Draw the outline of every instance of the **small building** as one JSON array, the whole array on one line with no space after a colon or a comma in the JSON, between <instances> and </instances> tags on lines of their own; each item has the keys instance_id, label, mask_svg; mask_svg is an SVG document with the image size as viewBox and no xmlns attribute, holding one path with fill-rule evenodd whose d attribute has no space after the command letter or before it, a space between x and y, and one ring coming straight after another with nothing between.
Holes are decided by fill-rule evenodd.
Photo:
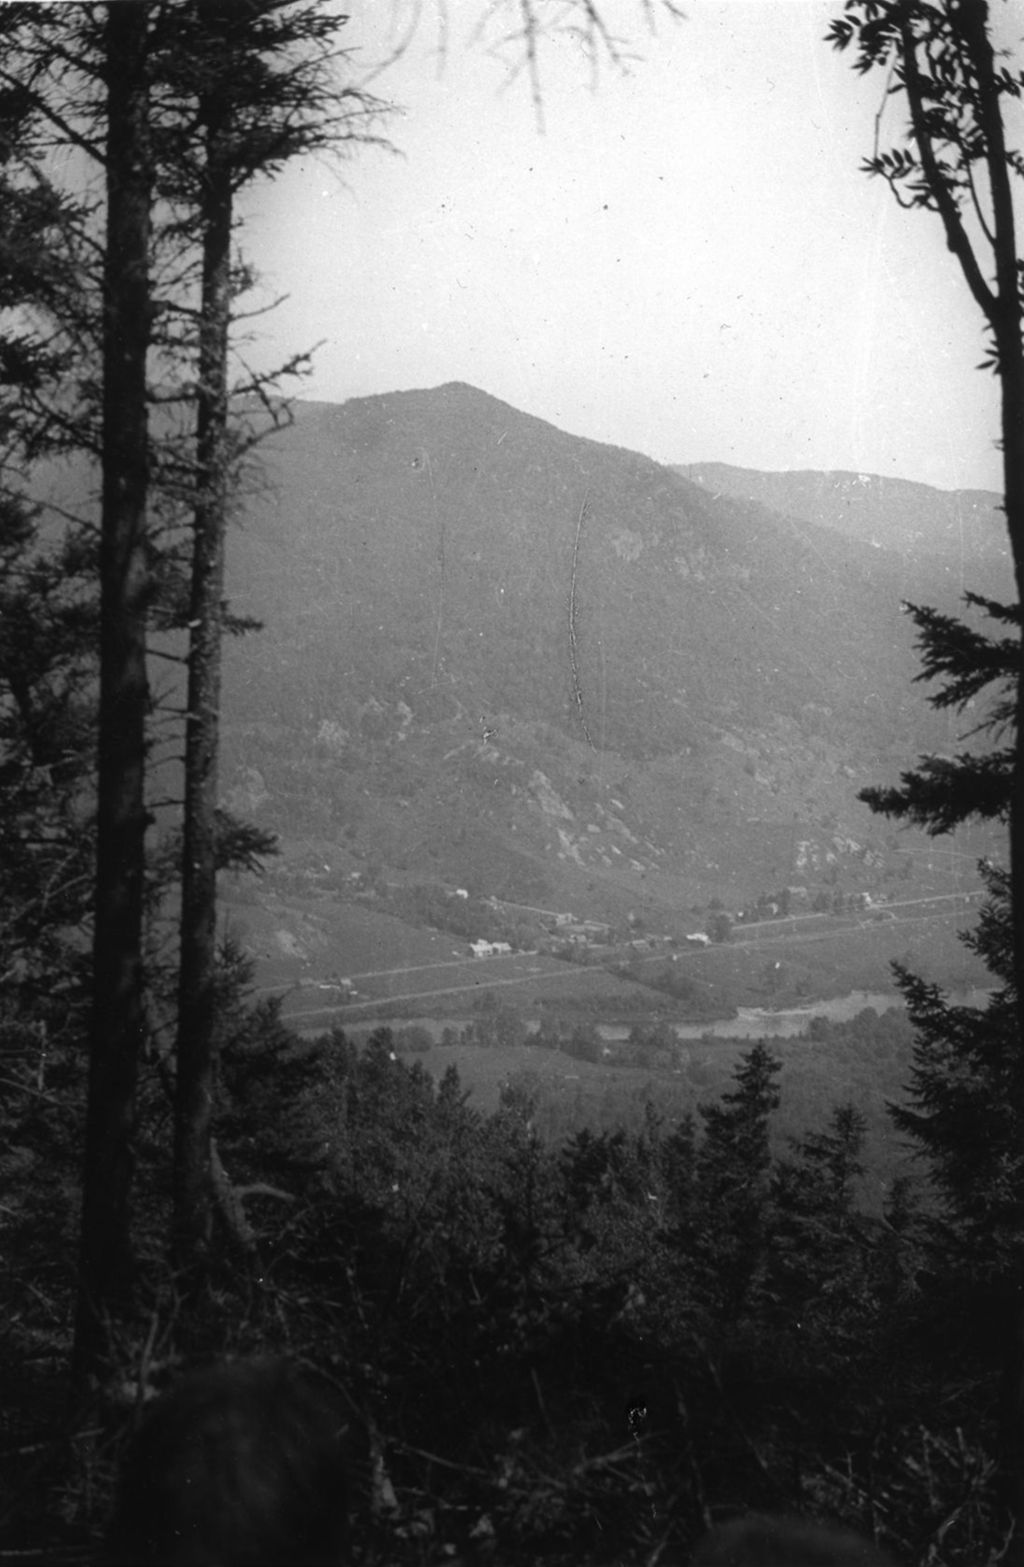
<instances>
[{"instance_id":1,"label":"small building","mask_svg":"<svg viewBox=\"0 0 1024 1567\"><path fill-rule=\"evenodd\" d=\"M329 981L318 982L317 988L322 994L344 1000L351 999L358 994L350 978L336 978Z\"/></svg>"},{"instance_id":2,"label":"small building","mask_svg":"<svg viewBox=\"0 0 1024 1567\"><path fill-rule=\"evenodd\" d=\"M686 934L684 939L687 946L703 948L711 945L711 937L706 932L694 932Z\"/></svg>"},{"instance_id":3,"label":"small building","mask_svg":"<svg viewBox=\"0 0 1024 1567\"><path fill-rule=\"evenodd\" d=\"M481 939L470 943L470 949L475 958L485 958L493 955L493 945L488 941Z\"/></svg>"}]
</instances>

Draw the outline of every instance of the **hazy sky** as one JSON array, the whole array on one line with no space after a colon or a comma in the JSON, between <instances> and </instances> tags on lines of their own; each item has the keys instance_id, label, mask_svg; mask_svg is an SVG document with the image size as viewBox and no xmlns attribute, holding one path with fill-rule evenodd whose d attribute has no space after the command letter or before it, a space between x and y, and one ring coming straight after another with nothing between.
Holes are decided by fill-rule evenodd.
<instances>
[{"instance_id":1,"label":"hazy sky","mask_svg":"<svg viewBox=\"0 0 1024 1567\"><path fill-rule=\"evenodd\" d=\"M999 487L995 382L974 369L982 353L981 325L934 216L901 212L885 188L858 171L871 146L883 83L860 78L821 41L839 0L688 0L686 20L647 31L639 0L604 0L603 13L640 53L625 77L606 67L594 85L578 42L556 37L542 57L545 126L541 133L525 78L507 85L505 66L473 32L489 0L448 0L448 43L440 64L436 12L426 0L413 46L373 86L401 107L390 133L402 156L364 151L339 168L317 159L295 167L256 197L243 244L271 289L291 297L262 327L261 360L324 340L302 395L327 400L463 380L570 431L676 462L719 460L757 468L841 468L917 479L943 487ZM386 51L391 5L353 2L346 42L370 62Z\"/></svg>"}]
</instances>

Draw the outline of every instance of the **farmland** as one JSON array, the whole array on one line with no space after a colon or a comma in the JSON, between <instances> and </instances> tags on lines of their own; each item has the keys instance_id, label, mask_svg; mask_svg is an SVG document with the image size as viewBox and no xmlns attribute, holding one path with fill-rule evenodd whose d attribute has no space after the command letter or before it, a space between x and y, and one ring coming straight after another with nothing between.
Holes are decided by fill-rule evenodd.
<instances>
[{"instance_id":1,"label":"farmland","mask_svg":"<svg viewBox=\"0 0 1024 1567\"><path fill-rule=\"evenodd\" d=\"M467 1017L483 991L493 991L526 1016L548 1009L605 1023L661 1015L677 1022L731 1017L739 1007L787 1008L856 991L891 991L891 963L896 958L926 977L962 989L984 982L982 969L958 939L957 932L971 923L976 905L970 896L908 899L858 918L817 915L737 926L731 941L701 949L674 949L652 938L642 951L629 946L592 950L573 963L547 954L523 952L480 959L469 956L467 942L448 933L414 925L360 903L271 895L259 904L229 907L228 929L253 961L257 992L280 995L284 1018L303 1031L416 1016ZM344 978L354 993L347 999L337 985ZM680 981L693 981L689 1000Z\"/></svg>"}]
</instances>

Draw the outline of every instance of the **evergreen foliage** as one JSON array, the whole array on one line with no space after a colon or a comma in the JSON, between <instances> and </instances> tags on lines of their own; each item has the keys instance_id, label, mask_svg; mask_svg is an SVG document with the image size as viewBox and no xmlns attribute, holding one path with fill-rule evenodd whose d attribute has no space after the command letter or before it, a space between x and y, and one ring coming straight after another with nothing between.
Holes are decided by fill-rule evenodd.
<instances>
[{"instance_id":1,"label":"evergreen foliage","mask_svg":"<svg viewBox=\"0 0 1024 1567\"><path fill-rule=\"evenodd\" d=\"M1013 989L1007 969L1008 926L1004 875L988 872L992 896L973 943L1003 982L984 1009L950 1003L939 988L901 969L898 976L918 1035L906 1104L892 1107L894 1123L917 1142L924 1154L950 1226L947 1244L953 1244L957 1265L977 1282L1018 1275L1021 1236L1024 1232L1024 1067Z\"/></svg>"},{"instance_id":2,"label":"evergreen foliage","mask_svg":"<svg viewBox=\"0 0 1024 1567\"><path fill-rule=\"evenodd\" d=\"M947 1322L945 1335L930 1326L920 1334L926 1353L958 1356L974 1394L999 1387L999 1446L1015 1561L1024 1559L1024 1497L1019 1486L1024 1450L1024 1345L1021 1341L1021 1243L1024 1232L1024 1057L1021 1047L1018 940L1015 911L1020 904L1019 867L1012 855L1010 871L982 864L989 895L976 930L962 938L984 960L998 985L984 1008L953 1004L940 987L894 965L917 1038L906 1102L891 1106L893 1123L919 1146L940 1203L940 1211L924 1228L922 1256L929 1262L931 1301ZM942 834L973 818L1002 820L1011 826L1011 846L1020 832L1017 799L1020 790L1019 711L1022 677L1020 608L967 594L965 602L998 625L1016 628L1017 637L994 635L927 608L907 606L917 626L923 680L941 682L928 698L934 707L963 713L983 703L971 735L990 744L949 757L926 757L893 788L866 789L861 796L875 810Z\"/></svg>"},{"instance_id":3,"label":"evergreen foliage","mask_svg":"<svg viewBox=\"0 0 1024 1567\"><path fill-rule=\"evenodd\" d=\"M977 1567L1003 1549L993 1478L992 1357L970 1308L1019 1284L1024 1106L1006 875L989 871L990 900L973 941L1002 985L986 1012L950 1007L936 988L901 977L919 1039L908 1097L894 1117L925 1151L940 1203L930 1210L896 1182L880 1217L861 1207L859 1184L871 1156L858 1107L841 1103L779 1150L780 1065L764 1043L751 1046L721 1099L668 1127L650 1107L640 1130L607 1129L550 1148L537 1133L538 1079L513 1072L491 1117L476 1112L452 1070L439 1083L382 1027L359 1049L341 1032L305 1040L288 1029L276 1004L251 998L252 971L227 943L212 968L209 1182L218 1222L214 1262L187 1301L166 1250L174 1198L172 1035L180 1021L163 897L185 841L171 832L141 861L154 724L143 661L151 631L180 632L190 613L187 525L205 480L189 418L160 441L145 427L145 383L136 375L130 450L119 470L114 369L98 396L101 319L92 216L48 185L38 154L55 135L50 91L76 83L75 146L128 177L134 274L122 277L107 245L108 360L120 321L138 369L159 366L171 409L192 409L186 383L201 361L189 314L202 290L187 227L208 173L211 103L231 89L233 177L238 185L338 130L318 120L314 88L341 21L315 5L252 4L77 8L73 51L51 12L11 6L0 23L6 41L38 19L18 77L0 67L0 148L9 221L0 242L0 304L21 324L1 336L0 649L0 1113L3 1243L5 1514L34 1524L30 1555L94 1556L118 1444L141 1398L185 1360L283 1350L331 1379L352 1415L359 1549L364 1561L647 1562L685 1558L712 1515L751 1507L836 1515L928 1567ZM131 572L135 732L130 817L133 932L100 975L118 979L120 1053L106 1054L103 995L93 1009L94 1108L92 1146L117 1163L117 1181L87 1187L94 1240L114 1211L114 1250L84 1259L92 1329L103 1328L108 1373L69 1442L59 1403L76 1285L90 973L96 822L97 557L74 519L56 544L40 527L16 468L64 447L105 456L109 514L119 472L141 478L123 558ZM946 681L937 704L959 708L996 690L990 726L1010 725L1018 644L916 608L928 677ZM1011 751L928 760L878 805L931 824L1007 813ZM254 864L267 838L220 813L211 820L213 864ZM522 1043L516 1011L485 995L467 1037L492 1050ZM581 1025L551 1030L550 1044L593 1061L600 1036ZM668 1028L636 1029L629 1048L655 1065L675 1048ZM276 51L299 39L312 45L301 69L275 79ZM119 101L121 145L103 152L110 91ZM112 897L119 892L108 821L99 859ZM1015 610L974 600L1000 627L1021 625ZM109 1109L118 1135L112 1152L96 1134ZM152 263L161 306L138 282ZM222 55L210 54L210 25L221 29Z\"/></svg>"},{"instance_id":4,"label":"evergreen foliage","mask_svg":"<svg viewBox=\"0 0 1024 1567\"><path fill-rule=\"evenodd\" d=\"M453 1070L440 1081L398 1055L391 1031L381 1028L358 1051L340 1031L304 1042L284 1027L274 1005L246 1001L247 969L229 949L222 953L215 1150L226 1177L228 1248L207 1299L183 1321L173 1280L156 1268L169 1215L168 1098L155 1074L141 1104L139 1253L153 1269L147 1342L124 1341L125 1375L148 1378L164 1344L196 1355L284 1351L315 1364L342 1389L355 1421L357 1533L400 1562L439 1558L494 1538L502 1560L567 1562L589 1553L637 1563L655 1550L685 1553L711 1508L764 1507L836 1514L910 1554L909 1518L927 1545L939 1524L920 1499L922 1477L945 1498L975 1488L935 1561L967 1564L994 1535L981 1468L986 1426L963 1389L956 1405L966 1447L958 1459L937 1430L917 1482L904 1463L910 1431L933 1425L935 1385L915 1336L921 1308L914 1281L924 1263L916 1221L895 1192L884 1224L858 1206L863 1126L850 1105L776 1152L779 1062L759 1043L739 1059L731 1085L693 1121L666 1127L652 1111L638 1132L581 1133L561 1147L542 1144L532 1127L533 1086L514 1078L492 1117L473 1111ZM27 1298L6 1293L23 1351L46 1328ZM27 1250L31 1223L51 1200L42 1186L7 1237ZM61 1282L39 1272L59 1311Z\"/></svg>"},{"instance_id":5,"label":"evergreen foliage","mask_svg":"<svg viewBox=\"0 0 1024 1567\"><path fill-rule=\"evenodd\" d=\"M696 1160L694 1198L701 1225L697 1233L698 1251L710 1276L718 1281L717 1310L726 1322L734 1322L750 1302L750 1296L759 1284L766 1251L771 1161L770 1138L771 1117L780 1104L776 1080L781 1066L764 1045L756 1044L737 1068L735 1087L724 1095L721 1103L700 1106L704 1129Z\"/></svg>"},{"instance_id":6,"label":"evergreen foliage","mask_svg":"<svg viewBox=\"0 0 1024 1567\"><path fill-rule=\"evenodd\" d=\"M947 1239L967 1251L956 1262L976 1279L997 1280L1015 1272L1024 1217L1024 1055L1021 1050L1012 941L1010 873L986 863L982 868L989 894L976 930L963 938L984 960L998 985L985 1008L951 1004L941 989L897 966L897 976L917 1035L907 1103L892 1108L893 1122L920 1145L952 1229ZM962 711L983 698L987 706L975 732L997 736L1015 723L1012 699L1020 657L1016 640L989 636L952 618L915 608L924 678L942 681L929 698L935 706ZM940 762L928 758L893 791L867 791L864 797L875 809L924 823L937 833L973 816L1009 817L1013 771L1013 748L1001 747ZM971 596L968 601L1000 624L1020 625L1019 610Z\"/></svg>"},{"instance_id":7,"label":"evergreen foliage","mask_svg":"<svg viewBox=\"0 0 1024 1567\"><path fill-rule=\"evenodd\" d=\"M982 697L986 705L982 716L973 726L972 735L998 739L1014 724L1014 700L1020 661L1020 644L1016 638L992 636L953 616L943 615L927 607L906 605L918 631L917 644L922 664L921 681L942 681L929 695L930 704L940 710L968 711ZM932 834L944 834L972 818L1009 820L1014 770L1014 746L1002 744L980 751L976 747L952 757L921 757L917 768L902 774L900 788L868 788L859 796L876 811L923 826ZM997 623L1021 627L1020 609L967 593L964 601Z\"/></svg>"}]
</instances>

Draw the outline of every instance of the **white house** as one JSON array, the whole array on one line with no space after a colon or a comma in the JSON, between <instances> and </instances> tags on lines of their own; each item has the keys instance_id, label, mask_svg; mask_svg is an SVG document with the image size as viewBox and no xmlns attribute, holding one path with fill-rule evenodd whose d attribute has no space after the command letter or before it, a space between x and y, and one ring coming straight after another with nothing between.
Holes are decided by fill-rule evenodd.
<instances>
[{"instance_id":1,"label":"white house","mask_svg":"<svg viewBox=\"0 0 1024 1567\"><path fill-rule=\"evenodd\" d=\"M500 941L490 942L483 939L470 943L470 949L475 957L480 958L510 954L512 950L510 943Z\"/></svg>"}]
</instances>

